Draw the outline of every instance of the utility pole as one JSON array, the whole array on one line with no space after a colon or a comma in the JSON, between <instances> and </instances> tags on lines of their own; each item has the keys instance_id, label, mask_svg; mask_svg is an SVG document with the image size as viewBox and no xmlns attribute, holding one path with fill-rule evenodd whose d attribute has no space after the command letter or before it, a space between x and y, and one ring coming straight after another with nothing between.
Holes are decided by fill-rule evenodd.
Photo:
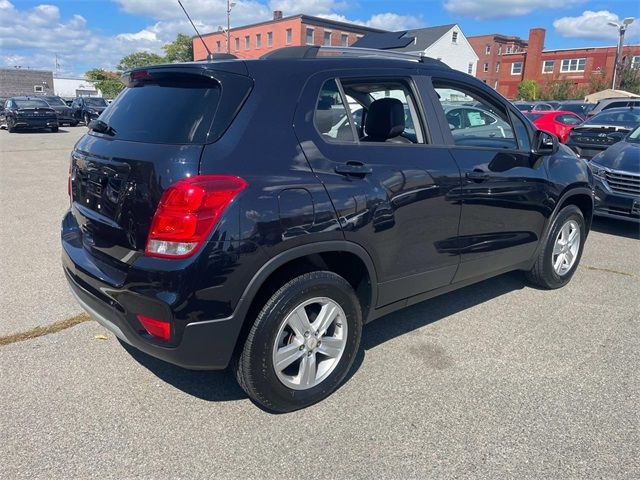
<instances>
[{"instance_id":1,"label":"utility pole","mask_svg":"<svg viewBox=\"0 0 640 480\"><path fill-rule=\"evenodd\" d=\"M232 8L236 5L236 3L231 1L232 0L227 0L227 17L226 40L226 51L229 55L231 49L230 48L230 30L231 16L231 12Z\"/></svg>"},{"instance_id":2,"label":"utility pole","mask_svg":"<svg viewBox=\"0 0 640 480\"><path fill-rule=\"evenodd\" d=\"M626 30L630 24L634 22L635 18L633 17L628 17L623 20L622 25L615 22L608 22L608 25L617 28L619 35L619 39L617 47L613 74L611 88L615 90L619 79L621 67L622 59L622 52L625 34Z\"/></svg>"}]
</instances>

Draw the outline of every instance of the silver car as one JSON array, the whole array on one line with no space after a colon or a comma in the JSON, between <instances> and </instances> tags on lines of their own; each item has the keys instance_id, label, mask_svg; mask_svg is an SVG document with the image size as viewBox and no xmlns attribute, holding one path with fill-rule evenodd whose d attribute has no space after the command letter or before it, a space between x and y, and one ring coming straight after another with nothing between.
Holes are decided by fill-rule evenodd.
<instances>
[{"instance_id":1,"label":"silver car","mask_svg":"<svg viewBox=\"0 0 640 480\"><path fill-rule=\"evenodd\" d=\"M472 137L476 136L506 138L513 138L512 129L508 123L495 115L491 112L484 109L472 106L456 104L443 104L443 108L453 137Z\"/></svg>"}]
</instances>

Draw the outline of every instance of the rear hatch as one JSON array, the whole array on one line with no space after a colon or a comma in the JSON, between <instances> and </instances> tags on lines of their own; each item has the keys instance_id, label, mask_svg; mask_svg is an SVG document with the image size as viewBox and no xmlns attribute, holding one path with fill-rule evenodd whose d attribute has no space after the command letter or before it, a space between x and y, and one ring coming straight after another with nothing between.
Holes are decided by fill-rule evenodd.
<instances>
[{"instance_id":1,"label":"rear hatch","mask_svg":"<svg viewBox=\"0 0 640 480\"><path fill-rule=\"evenodd\" d=\"M622 126L615 126L579 126L575 127L571 130L570 137L573 143L596 148L605 148L621 140L629 131L629 129Z\"/></svg>"},{"instance_id":2,"label":"rear hatch","mask_svg":"<svg viewBox=\"0 0 640 480\"><path fill-rule=\"evenodd\" d=\"M198 174L201 154L205 144L216 141L228 127L249 93L252 83L247 76L228 70L244 71L243 62L236 62L225 69L216 68L215 63L157 67L129 72L123 77L127 86L103 113L99 120L91 124L93 129L78 142L72 154L70 174L70 190L73 214L79 226L83 246L92 253L110 261L130 263L143 252L151 222L162 193L171 185L181 179Z\"/></svg>"}]
</instances>

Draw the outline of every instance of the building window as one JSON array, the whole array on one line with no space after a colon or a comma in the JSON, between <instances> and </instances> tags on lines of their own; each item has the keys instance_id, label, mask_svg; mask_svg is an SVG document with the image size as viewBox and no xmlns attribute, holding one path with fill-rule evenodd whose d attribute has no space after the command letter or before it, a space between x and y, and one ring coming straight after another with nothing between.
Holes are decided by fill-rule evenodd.
<instances>
[{"instance_id":1,"label":"building window","mask_svg":"<svg viewBox=\"0 0 640 480\"><path fill-rule=\"evenodd\" d=\"M245 36L245 49L250 49L250 36Z\"/></svg>"},{"instance_id":2,"label":"building window","mask_svg":"<svg viewBox=\"0 0 640 480\"><path fill-rule=\"evenodd\" d=\"M491 53L491 47L490 45L486 45L485 50L485 54L488 55Z\"/></svg>"},{"instance_id":3,"label":"building window","mask_svg":"<svg viewBox=\"0 0 640 480\"><path fill-rule=\"evenodd\" d=\"M523 63L521 62L514 62L513 64L512 62L511 74L514 75L520 75L522 72Z\"/></svg>"},{"instance_id":4,"label":"building window","mask_svg":"<svg viewBox=\"0 0 640 480\"><path fill-rule=\"evenodd\" d=\"M473 62L469 62L468 64L468 68L467 73L471 75L472 73L473 75L473 64L474 66Z\"/></svg>"},{"instance_id":5,"label":"building window","mask_svg":"<svg viewBox=\"0 0 640 480\"><path fill-rule=\"evenodd\" d=\"M218 41L216 43L216 48L217 52L221 52L221 43L222 42Z\"/></svg>"},{"instance_id":6,"label":"building window","mask_svg":"<svg viewBox=\"0 0 640 480\"><path fill-rule=\"evenodd\" d=\"M235 38L235 50L238 51L240 50L240 38Z\"/></svg>"},{"instance_id":7,"label":"building window","mask_svg":"<svg viewBox=\"0 0 640 480\"><path fill-rule=\"evenodd\" d=\"M453 32L452 33L452 43L456 44L458 39L458 33L459 32L455 31Z\"/></svg>"},{"instance_id":8,"label":"building window","mask_svg":"<svg viewBox=\"0 0 640 480\"><path fill-rule=\"evenodd\" d=\"M332 45L331 44L331 38L332 32L330 31L325 31L323 35L323 45L328 46Z\"/></svg>"},{"instance_id":9,"label":"building window","mask_svg":"<svg viewBox=\"0 0 640 480\"><path fill-rule=\"evenodd\" d=\"M561 63L561 67L560 71L563 73L570 72L584 72L586 64L586 58L582 58L578 59L563 59Z\"/></svg>"},{"instance_id":10,"label":"building window","mask_svg":"<svg viewBox=\"0 0 640 480\"><path fill-rule=\"evenodd\" d=\"M306 31L306 44L311 45L315 44L314 43L314 33L313 28L307 28Z\"/></svg>"},{"instance_id":11,"label":"building window","mask_svg":"<svg viewBox=\"0 0 640 480\"><path fill-rule=\"evenodd\" d=\"M507 55L508 54L512 53L512 46L508 46L506 50Z\"/></svg>"},{"instance_id":12,"label":"building window","mask_svg":"<svg viewBox=\"0 0 640 480\"><path fill-rule=\"evenodd\" d=\"M553 73L554 67L554 63L556 63L552 60L547 60L543 62L542 74L546 74Z\"/></svg>"},{"instance_id":13,"label":"building window","mask_svg":"<svg viewBox=\"0 0 640 480\"><path fill-rule=\"evenodd\" d=\"M41 85L34 85L34 93L44 93L44 87Z\"/></svg>"},{"instance_id":14,"label":"building window","mask_svg":"<svg viewBox=\"0 0 640 480\"><path fill-rule=\"evenodd\" d=\"M341 46L346 47L348 47L349 44L348 37L349 39L348 34L342 34L341 37Z\"/></svg>"},{"instance_id":15,"label":"building window","mask_svg":"<svg viewBox=\"0 0 640 480\"><path fill-rule=\"evenodd\" d=\"M502 46L500 45L498 49L498 55L501 55L502 53Z\"/></svg>"},{"instance_id":16,"label":"building window","mask_svg":"<svg viewBox=\"0 0 640 480\"><path fill-rule=\"evenodd\" d=\"M489 64L488 62L484 62L483 67L483 72L488 72L489 70Z\"/></svg>"},{"instance_id":17,"label":"building window","mask_svg":"<svg viewBox=\"0 0 640 480\"><path fill-rule=\"evenodd\" d=\"M267 47L272 47L273 43L273 32L267 32Z\"/></svg>"},{"instance_id":18,"label":"building window","mask_svg":"<svg viewBox=\"0 0 640 480\"><path fill-rule=\"evenodd\" d=\"M290 45L292 42L292 29L290 28L288 29L286 29L286 45Z\"/></svg>"},{"instance_id":19,"label":"building window","mask_svg":"<svg viewBox=\"0 0 640 480\"><path fill-rule=\"evenodd\" d=\"M256 48L261 48L261 34L256 34Z\"/></svg>"},{"instance_id":20,"label":"building window","mask_svg":"<svg viewBox=\"0 0 640 480\"><path fill-rule=\"evenodd\" d=\"M498 73L500 69L500 62L497 62L496 65L496 70L495 68L496 73Z\"/></svg>"}]
</instances>

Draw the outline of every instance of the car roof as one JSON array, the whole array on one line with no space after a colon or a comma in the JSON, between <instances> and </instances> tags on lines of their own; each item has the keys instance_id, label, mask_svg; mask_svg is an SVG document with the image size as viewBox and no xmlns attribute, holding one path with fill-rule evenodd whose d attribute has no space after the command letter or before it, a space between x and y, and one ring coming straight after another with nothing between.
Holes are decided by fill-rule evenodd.
<instances>
[{"instance_id":1,"label":"car roof","mask_svg":"<svg viewBox=\"0 0 640 480\"><path fill-rule=\"evenodd\" d=\"M623 107L619 107L611 108L604 110L601 111L593 116L606 113L620 113L632 111L633 112L640 113L640 108L632 106L627 106Z\"/></svg>"}]
</instances>

